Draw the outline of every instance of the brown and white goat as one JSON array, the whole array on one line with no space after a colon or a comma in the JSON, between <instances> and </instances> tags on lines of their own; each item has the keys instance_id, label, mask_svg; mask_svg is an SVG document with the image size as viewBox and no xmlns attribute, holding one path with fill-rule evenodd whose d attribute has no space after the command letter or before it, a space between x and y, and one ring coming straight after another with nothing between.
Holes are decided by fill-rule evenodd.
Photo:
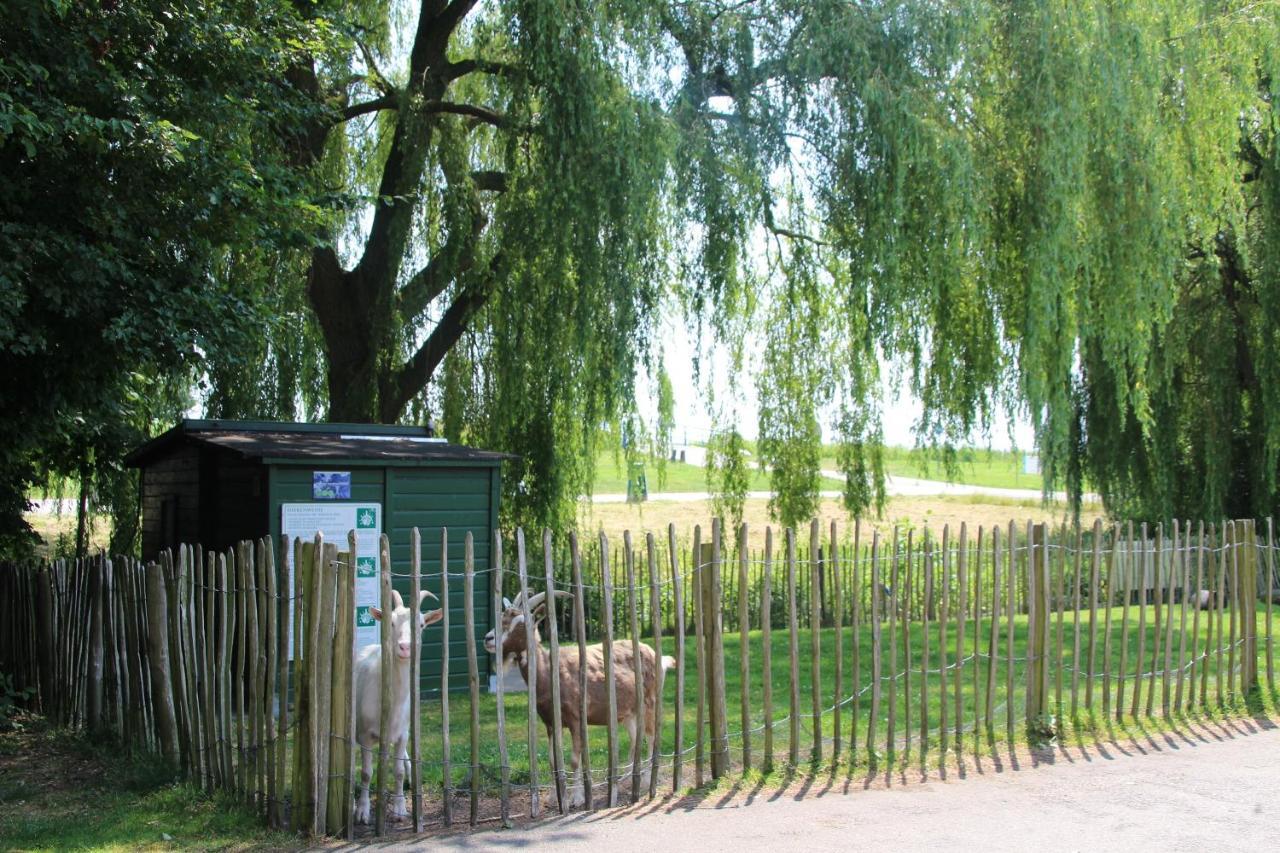
<instances>
[{"instance_id":1,"label":"brown and white goat","mask_svg":"<svg viewBox=\"0 0 1280 853\"><path fill-rule=\"evenodd\" d=\"M608 725L608 704L603 643L586 646L585 661L580 660L577 646L561 646L559 650L559 683L561 724L571 733L573 754L572 763L573 780L577 780L585 741L585 727L581 718L580 671L586 663L587 725ZM504 610L501 617L502 649L500 665L514 661L528 683L531 648L536 661L537 712L551 738L553 724L550 654L541 644L537 623L545 613L545 592L530 597L528 607L534 624L530 633L525 624L523 604L519 598L514 602L504 600ZM636 692L634 649L631 640L615 640L612 645L616 723L625 725L633 743L638 735L639 723L635 716ZM656 700L660 682L653 648L642 642L639 646L643 665L644 734L653 739L656 731ZM584 803L583 787L575 781L572 785L571 808ZM491 630L484 639L486 652L496 653L495 632ZM675 667L675 658L665 655L660 662L664 672ZM568 592L557 591L557 596L572 598Z\"/></svg>"}]
</instances>

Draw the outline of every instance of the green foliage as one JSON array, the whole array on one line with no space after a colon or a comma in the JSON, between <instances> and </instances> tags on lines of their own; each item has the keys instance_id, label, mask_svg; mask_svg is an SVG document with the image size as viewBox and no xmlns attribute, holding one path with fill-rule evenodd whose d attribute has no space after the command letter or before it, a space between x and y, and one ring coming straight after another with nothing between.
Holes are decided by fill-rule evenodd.
<instances>
[{"instance_id":1,"label":"green foliage","mask_svg":"<svg viewBox=\"0 0 1280 853\"><path fill-rule=\"evenodd\" d=\"M657 480L660 491L665 489L667 480L667 463L673 452L673 434L675 426L675 402L673 385L664 364L660 364L658 375L658 391L657 406L658 414L653 443L653 455L656 459L658 476Z\"/></svg>"},{"instance_id":2,"label":"green foliage","mask_svg":"<svg viewBox=\"0 0 1280 853\"><path fill-rule=\"evenodd\" d=\"M725 520L727 530L734 531L740 528L744 514L745 503L751 483L751 473L748 461L748 455L742 435L735 428L725 428L713 433L708 443L705 473L708 492L712 495L713 511L715 517Z\"/></svg>"},{"instance_id":3,"label":"green foliage","mask_svg":"<svg viewBox=\"0 0 1280 853\"><path fill-rule=\"evenodd\" d=\"M1146 517L1263 514L1280 510L1280 155L1277 151L1280 12L1273 5L1157 0L1028 5L990 2L609 2L510 0L484 4L290 3L256 0L208 6L172 0L83 6L24 0L3 10L0 109L0 483L29 483L39 468L80 477L87 461L116 459L125 436L186 407L185 388L202 382L210 414L437 422L447 437L517 453L504 478L506 518L534 525L571 523L575 497L588 490L600 434L634 415L637 371L655 373L655 331L670 302L683 308L690 333L722 343L736 368L748 363L747 330L761 329L759 450L771 473L778 520L795 524L815 510L823 426L836 444L850 513L884 506L879 393L886 363L923 404L918 440L945 464L999 413L1031 419L1048 487L1065 485L1077 498L1087 480L1117 511ZM656 450L664 451L671 419L660 377ZM21 491L0 495L0 518L17 518Z\"/></svg>"},{"instance_id":4,"label":"green foliage","mask_svg":"<svg viewBox=\"0 0 1280 853\"><path fill-rule=\"evenodd\" d=\"M18 725L15 720L19 705L27 702L36 694L35 686L28 686L21 688L16 687L13 675L5 672L0 672L0 731L8 731Z\"/></svg>"},{"instance_id":5,"label":"green foliage","mask_svg":"<svg viewBox=\"0 0 1280 853\"><path fill-rule=\"evenodd\" d=\"M825 360L816 355L822 351L823 294L813 268L806 261L807 251L800 247L793 256L793 265L786 273L787 286L769 326L764 367L760 383L759 438L760 462L770 470L773 495L770 501L770 514L784 527L798 528L815 515L819 504L821 433L816 414L827 396L828 375Z\"/></svg>"},{"instance_id":6,"label":"green foliage","mask_svg":"<svg viewBox=\"0 0 1280 853\"><path fill-rule=\"evenodd\" d=\"M31 542L21 518L25 489L36 480L69 476L87 485L95 504L136 516L130 474L119 469L123 452L147 434L156 418L167 421L187 407L186 389L200 371L202 355L258 336L244 327L245 294L216 285L211 272L231 247L306 244L319 218L299 176L287 168L281 129L314 106L291 91L280 76L314 34L285 4L250 1L215 5L179 1L77 4L17 0L0 12L0 303L0 550L22 550ZM131 527L118 524L127 549Z\"/></svg>"}]
</instances>

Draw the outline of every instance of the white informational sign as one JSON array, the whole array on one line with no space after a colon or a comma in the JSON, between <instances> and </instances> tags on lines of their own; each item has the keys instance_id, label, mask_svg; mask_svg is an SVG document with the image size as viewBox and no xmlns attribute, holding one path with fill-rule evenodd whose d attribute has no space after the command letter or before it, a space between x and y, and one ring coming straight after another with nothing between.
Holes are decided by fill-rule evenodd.
<instances>
[{"instance_id":1,"label":"white informational sign","mask_svg":"<svg viewBox=\"0 0 1280 853\"><path fill-rule=\"evenodd\" d=\"M295 538L311 542L319 531L326 542L336 545L339 551L346 551L348 532L356 531L355 603L357 647L379 642L378 625L369 612L370 606L377 606L379 599L378 559L382 524L382 507L380 503L336 503L326 502L285 503L281 507L281 531L292 542ZM293 658L292 611L289 620L289 658ZM290 560L289 589L294 587L292 555Z\"/></svg>"}]
</instances>

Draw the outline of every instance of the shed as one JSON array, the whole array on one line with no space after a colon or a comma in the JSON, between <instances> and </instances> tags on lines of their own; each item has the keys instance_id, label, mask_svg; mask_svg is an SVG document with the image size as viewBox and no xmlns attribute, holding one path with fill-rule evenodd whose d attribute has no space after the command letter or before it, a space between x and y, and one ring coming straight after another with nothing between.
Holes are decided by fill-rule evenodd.
<instances>
[{"instance_id":1,"label":"shed","mask_svg":"<svg viewBox=\"0 0 1280 853\"><path fill-rule=\"evenodd\" d=\"M180 543L200 544L207 550L223 550L242 540L271 535L276 542L283 531L309 539L319 527L345 551L347 529L359 528L357 564L357 636L360 644L377 641L377 629L366 609L377 602L376 564L378 533L389 535L394 585L408 599L411 530L417 526L422 538L423 588L440 595L439 565L443 528L448 528L448 566L454 579L463 571L465 533L473 534L476 572L487 572L499 507L501 463L508 455L451 444L432 436L428 428L361 424L324 424L188 419L133 451L125 462L141 470L142 548L144 560ZM450 584L450 689L466 689L467 675L462 583ZM437 627L424 634L422 676L424 687L439 687L442 637ZM477 641L490 629L492 621L489 575L483 574L475 594ZM487 679L490 660L481 654L482 677Z\"/></svg>"}]
</instances>

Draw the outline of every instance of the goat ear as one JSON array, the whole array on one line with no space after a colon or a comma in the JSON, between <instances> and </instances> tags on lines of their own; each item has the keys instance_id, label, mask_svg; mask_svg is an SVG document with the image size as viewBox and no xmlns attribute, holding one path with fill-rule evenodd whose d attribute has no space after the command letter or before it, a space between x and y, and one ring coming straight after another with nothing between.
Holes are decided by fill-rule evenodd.
<instances>
[{"instance_id":1,"label":"goat ear","mask_svg":"<svg viewBox=\"0 0 1280 853\"><path fill-rule=\"evenodd\" d=\"M443 616L443 609L436 609L428 611L423 614L423 627L433 624L442 620Z\"/></svg>"},{"instance_id":2,"label":"goat ear","mask_svg":"<svg viewBox=\"0 0 1280 853\"><path fill-rule=\"evenodd\" d=\"M513 605L511 600L505 597L501 600L503 600L503 606L507 609L511 609Z\"/></svg>"},{"instance_id":3,"label":"goat ear","mask_svg":"<svg viewBox=\"0 0 1280 853\"><path fill-rule=\"evenodd\" d=\"M369 612L372 618L376 621L380 621L382 618L382 611L379 607L369 607Z\"/></svg>"}]
</instances>

